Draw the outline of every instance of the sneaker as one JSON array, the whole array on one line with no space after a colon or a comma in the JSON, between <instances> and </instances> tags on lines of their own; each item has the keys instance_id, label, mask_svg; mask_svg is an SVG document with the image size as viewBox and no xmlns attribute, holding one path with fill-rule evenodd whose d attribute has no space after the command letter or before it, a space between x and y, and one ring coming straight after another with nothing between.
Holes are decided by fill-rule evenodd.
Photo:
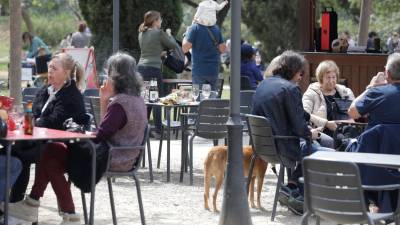
<instances>
[{"instance_id":1,"label":"sneaker","mask_svg":"<svg viewBox=\"0 0 400 225\"><path fill-rule=\"evenodd\" d=\"M63 214L63 219L61 223L59 224L62 225L81 225L80 220L80 215L79 215L75 213L70 213L72 214L66 213Z\"/></svg>"},{"instance_id":2,"label":"sneaker","mask_svg":"<svg viewBox=\"0 0 400 225\"><path fill-rule=\"evenodd\" d=\"M150 132L150 138L160 139L161 137L161 133L157 131L153 130L151 131Z\"/></svg>"},{"instance_id":3,"label":"sneaker","mask_svg":"<svg viewBox=\"0 0 400 225\"><path fill-rule=\"evenodd\" d=\"M288 201L290 196L292 192L292 190L288 187L283 185L283 186L280 187L278 198L278 202L283 206L287 206L288 205Z\"/></svg>"},{"instance_id":4,"label":"sneaker","mask_svg":"<svg viewBox=\"0 0 400 225\"><path fill-rule=\"evenodd\" d=\"M28 195L24 200L14 203L10 203L9 206L9 215L18 219L19 219L30 222L37 222L38 220L38 209L40 205L40 202L31 198Z\"/></svg>"},{"instance_id":5,"label":"sneaker","mask_svg":"<svg viewBox=\"0 0 400 225\"><path fill-rule=\"evenodd\" d=\"M304 198L296 188L294 191L293 189L290 197L289 197L287 205L290 211L292 211L295 215L299 215L299 216L303 215L304 209L303 211L304 202Z\"/></svg>"}]
</instances>

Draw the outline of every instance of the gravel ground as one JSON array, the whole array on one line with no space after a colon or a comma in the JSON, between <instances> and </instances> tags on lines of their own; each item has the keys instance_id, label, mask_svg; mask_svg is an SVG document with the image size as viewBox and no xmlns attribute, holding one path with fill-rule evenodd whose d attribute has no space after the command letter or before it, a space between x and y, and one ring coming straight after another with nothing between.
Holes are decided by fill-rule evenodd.
<instances>
[{"instance_id":1,"label":"gravel ground","mask_svg":"<svg viewBox=\"0 0 400 225\"><path fill-rule=\"evenodd\" d=\"M152 225L166 224L173 225L194 224L199 225L218 224L220 214L204 210L203 205L203 162L209 149L212 147L212 142L197 138L194 143L194 185L190 187L187 173L185 175L183 184L179 182L180 158L180 141L171 141L171 162L172 174L170 183L166 183L166 148L164 148L160 169L154 168L154 183L149 182L148 170L147 166L139 171L139 176L141 184L144 209L147 224ZM251 220L254 225L262 224L281 225L291 225L300 224L300 217L293 214L284 207L281 207L278 203L276 218L274 222L270 221L271 212L276 182L275 176L269 168L264 181L261 203L264 209L250 209ZM136 191L133 180L129 178L118 178L113 186L118 222L121 225L134 224L140 224L140 217L138 208ZM96 187L95 220L95 225L105 225L112 224L112 220L107 187L105 180L101 180ZM61 220L57 212L57 206L55 197L50 185L41 201L41 206L39 212L39 225L50 225L59 224ZM73 186L72 190L78 214L82 214L82 210L79 190ZM153 168L157 163L158 141L152 141L152 156ZM217 205L220 210L222 206L223 187L219 193ZM244 142L247 143L246 136Z\"/></svg>"}]
</instances>

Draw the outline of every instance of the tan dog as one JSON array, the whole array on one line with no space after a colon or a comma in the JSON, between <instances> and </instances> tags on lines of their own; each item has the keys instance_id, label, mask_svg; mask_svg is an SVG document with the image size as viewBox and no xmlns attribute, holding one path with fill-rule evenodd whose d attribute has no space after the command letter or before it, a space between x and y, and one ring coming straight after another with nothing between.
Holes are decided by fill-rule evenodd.
<instances>
[{"instance_id":1,"label":"tan dog","mask_svg":"<svg viewBox=\"0 0 400 225\"><path fill-rule=\"evenodd\" d=\"M218 212L216 205L216 200L218 192L222 184L224 177L226 167L227 159L227 146L215 146L210 150L204 163L204 206L206 210L210 210L209 205L208 207L209 192L211 185L211 179L214 175L216 181L216 185L213 196L213 208L214 212ZM261 160L262 159L257 159L254 166L252 177L249 190L250 194L249 198L251 207L254 208L256 207L254 203L254 186L255 180L257 177L257 208L261 208L260 197L263 184L264 177L267 167L267 163ZM251 146L243 146L243 154L244 176L247 177L248 175L252 153L253 153Z\"/></svg>"}]
</instances>

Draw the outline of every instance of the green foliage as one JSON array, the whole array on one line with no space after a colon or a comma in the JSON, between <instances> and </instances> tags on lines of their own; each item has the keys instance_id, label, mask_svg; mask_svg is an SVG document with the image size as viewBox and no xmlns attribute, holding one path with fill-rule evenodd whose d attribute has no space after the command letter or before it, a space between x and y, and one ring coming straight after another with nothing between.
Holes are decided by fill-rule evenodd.
<instances>
[{"instance_id":1,"label":"green foliage","mask_svg":"<svg viewBox=\"0 0 400 225\"><path fill-rule=\"evenodd\" d=\"M76 21L73 15L69 13L59 13L61 14L53 15L50 20L49 17L45 15L37 14L32 16L32 22L35 29L35 34L43 40L47 45L52 46L53 50L67 34L73 32L77 29L76 26ZM24 31L27 29L23 27Z\"/></svg>"},{"instance_id":2,"label":"green foliage","mask_svg":"<svg viewBox=\"0 0 400 225\"><path fill-rule=\"evenodd\" d=\"M131 53L134 57L138 59L140 52L138 41L138 27L143 21L143 15L150 10L156 10L161 12L163 20L162 29L171 28L174 35L178 31L181 23L182 13L181 0L166 0L160 1L138 0L125 0L120 2L120 49L127 52ZM93 34L92 39L92 43L95 48L96 59L99 66L101 66L106 58L112 54L112 14L113 10L112 1L108 0L79 0L80 9Z\"/></svg>"},{"instance_id":3,"label":"green foliage","mask_svg":"<svg viewBox=\"0 0 400 225\"><path fill-rule=\"evenodd\" d=\"M254 35L263 45L263 50L266 54L268 60L287 49L295 49L298 43L297 20L297 12L298 0L281 0L277 1L273 0L244 0L242 13L243 21L250 29Z\"/></svg>"}]
</instances>

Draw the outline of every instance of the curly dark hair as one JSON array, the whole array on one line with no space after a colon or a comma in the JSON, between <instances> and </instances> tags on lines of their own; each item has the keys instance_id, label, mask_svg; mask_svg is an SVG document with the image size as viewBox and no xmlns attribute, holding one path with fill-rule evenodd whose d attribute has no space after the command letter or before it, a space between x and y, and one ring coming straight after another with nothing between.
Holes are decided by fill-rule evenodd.
<instances>
[{"instance_id":1,"label":"curly dark hair","mask_svg":"<svg viewBox=\"0 0 400 225\"><path fill-rule=\"evenodd\" d=\"M107 61L108 69L108 76L113 80L114 84L114 90L117 95L122 93L136 96L140 96L141 87L143 82L142 81L142 77L137 72L136 61L133 57L126 53L122 52L118 52L109 57Z\"/></svg>"},{"instance_id":2,"label":"curly dark hair","mask_svg":"<svg viewBox=\"0 0 400 225\"><path fill-rule=\"evenodd\" d=\"M276 67L272 72L273 75L279 75L283 78L287 80L291 80L297 72L304 72L307 61L302 55L291 50L287 50L281 54Z\"/></svg>"}]
</instances>

